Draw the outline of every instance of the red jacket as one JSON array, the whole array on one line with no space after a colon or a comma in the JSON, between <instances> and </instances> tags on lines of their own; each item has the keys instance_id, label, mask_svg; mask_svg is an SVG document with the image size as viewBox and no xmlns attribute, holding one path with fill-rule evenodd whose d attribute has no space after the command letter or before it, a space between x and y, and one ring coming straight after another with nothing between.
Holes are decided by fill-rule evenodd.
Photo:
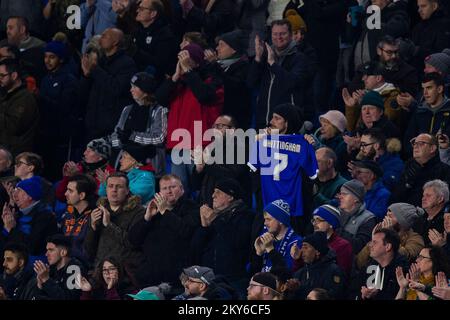
<instances>
[{"instance_id":1,"label":"red jacket","mask_svg":"<svg viewBox=\"0 0 450 320\"><path fill-rule=\"evenodd\" d=\"M353 258L353 253L351 243L347 240L341 237L334 232L328 240L328 246L336 252L336 260L337 264L344 272L348 277L351 271Z\"/></svg>"},{"instance_id":2,"label":"red jacket","mask_svg":"<svg viewBox=\"0 0 450 320\"><path fill-rule=\"evenodd\" d=\"M208 140L203 140L203 134L206 130L211 128L218 116L221 115L224 101L224 92L223 85L217 86L215 90L215 97L211 103L203 104L198 100L195 94L191 89L190 84L198 85L199 77L194 74L186 76L186 85L182 82L178 83L172 95L169 105L168 125L167 134L167 149L173 149L176 145L176 149L188 149L192 150L195 146L199 145L206 146L212 141ZM176 137L172 140L172 133L177 129L185 129L190 133L190 138L185 134L181 133L182 138ZM202 83L210 89L209 85L213 83L213 78L209 77ZM194 121L201 121L201 130L194 131ZM196 89L200 90L204 89L200 86L196 86ZM194 132L196 135L194 140Z\"/></svg>"},{"instance_id":3,"label":"red jacket","mask_svg":"<svg viewBox=\"0 0 450 320\"><path fill-rule=\"evenodd\" d=\"M65 203L66 201L65 192L67 191L67 187L69 180L69 176L64 176L62 180L57 184L56 191L56 198L60 201ZM81 174L90 174L95 178L97 185L97 193L100 183L95 172L89 173L84 172L83 168L79 162L77 166L78 166L79 172ZM111 174L111 173L116 172L114 168L108 164L107 164L105 168L106 171Z\"/></svg>"}]
</instances>

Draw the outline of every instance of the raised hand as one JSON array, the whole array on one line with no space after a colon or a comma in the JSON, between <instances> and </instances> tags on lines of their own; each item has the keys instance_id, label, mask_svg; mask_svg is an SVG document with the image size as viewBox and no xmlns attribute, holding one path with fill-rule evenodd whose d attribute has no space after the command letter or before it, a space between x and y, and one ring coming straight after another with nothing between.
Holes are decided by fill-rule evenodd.
<instances>
[{"instance_id":1,"label":"raised hand","mask_svg":"<svg viewBox=\"0 0 450 320\"><path fill-rule=\"evenodd\" d=\"M149 221L157 214L158 210L157 206L156 201L157 200L153 199L148 203L146 210L146 212L144 216L145 221Z\"/></svg>"},{"instance_id":2,"label":"raised hand","mask_svg":"<svg viewBox=\"0 0 450 320\"><path fill-rule=\"evenodd\" d=\"M414 99L411 94L410 94L407 92L404 93L399 93L401 94L397 95L396 100L399 106L403 109L407 111L411 110L409 109Z\"/></svg>"},{"instance_id":3,"label":"raised hand","mask_svg":"<svg viewBox=\"0 0 450 320\"><path fill-rule=\"evenodd\" d=\"M76 284L82 291L86 292L90 292L92 290L92 286L88 280L80 274L79 273L76 277L75 282L76 280Z\"/></svg>"},{"instance_id":4,"label":"raised hand","mask_svg":"<svg viewBox=\"0 0 450 320\"><path fill-rule=\"evenodd\" d=\"M419 267L417 263L412 263L409 270L409 274L412 282L413 281L418 282L420 278L420 271Z\"/></svg>"},{"instance_id":5,"label":"raised hand","mask_svg":"<svg viewBox=\"0 0 450 320\"><path fill-rule=\"evenodd\" d=\"M47 281L50 278L49 273L50 269L48 264L44 264L42 261L38 260L36 261L35 262L33 268L36 274L36 277L38 281L41 285Z\"/></svg>"},{"instance_id":6,"label":"raised hand","mask_svg":"<svg viewBox=\"0 0 450 320\"><path fill-rule=\"evenodd\" d=\"M97 168L95 172L96 172L96 176L100 183L105 183L110 174L106 169L104 170L101 169L101 168Z\"/></svg>"},{"instance_id":7,"label":"raised hand","mask_svg":"<svg viewBox=\"0 0 450 320\"><path fill-rule=\"evenodd\" d=\"M265 44L267 51L268 55L267 56L267 61L269 65L273 65L275 62L275 54L273 50L268 43L265 43Z\"/></svg>"},{"instance_id":8,"label":"raised hand","mask_svg":"<svg viewBox=\"0 0 450 320\"><path fill-rule=\"evenodd\" d=\"M15 212L9 205L8 203L5 203L3 208L2 217L4 228L9 232L16 227Z\"/></svg>"},{"instance_id":9,"label":"raised hand","mask_svg":"<svg viewBox=\"0 0 450 320\"><path fill-rule=\"evenodd\" d=\"M204 54L205 60L211 63L212 63L218 60L218 57L215 51L210 49L206 49L204 52Z\"/></svg>"},{"instance_id":10,"label":"raised hand","mask_svg":"<svg viewBox=\"0 0 450 320\"><path fill-rule=\"evenodd\" d=\"M346 106L351 107L355 107L357 104L357 100L351 96L347 88L343 88L342 91L342 97Z\"/></svg>"},{"instance_id":11,"label":"raised hand","mask_svg":"<svg viewBox=\"0 0 450 320\"><path fill-rule=\"evenodd\" d=\"M155 196L154 200L155 200L158 210L161 214L162 215L169 209L169 205L166 198L160 193L156 193Z\"/></svg>"},{"instance_id":12,"label":"raised hand","mask_svg":"<svg viewBox=\"0 0 450 320\"><path fill-rule=\"evenodd\" d=\"M200 207L200 213L201 223L203 227L208 227L213 221L217 216L217 215L212 208L205 204L206 205L204 205Z\"/></svg>"},{"instance_id":13,"label":"raised hand","mask_svg":"<svg viewBox=\"0 0 450 320\"><path fill-rule=\"evenodd\" d=\"M443 247L446 243L446 235L444 232L443 234L439 233L436 229L430 229L428 233L428 236L432 244L436 246Z\"/></svg>"},{"instance_id":14,"label":"raised hand","mask_svg":"<svg viewBox=\"0 0 450 320\"><path fill-rule=\"evenodd\" d=\"M264 51L264 47L263 43L260 39L258 35L256 35L255 38L255 61L260 62L262 58Z\"/></svg>"},{"instance_id":15,"label":"raised hand","mask_svg":"<svg viewBox=\"0 0 450 320\"><path fill-rule=\"evenodd\" d=\"M396 278L400 288L403 289L407 288L409 284L409 275L407 274L405 278L402 267L397 267L395 271L396 275Z\"/></svg>"},{"instance_id":16,"label":"raised hand","mask_svg":"<svg viewBox=\"0 0 450 320\"><path fill-rule=\"evenodd\" d=\"M301 257L302 252L300 246L299 248L298 244L293 244L295 245L292 245L290 252L291 257L295 260L299 260Z\"/></svg>"},{"instance_id":17,"label":"raised hand","mask_svg":"<svg viewBox=\"0 0 450 320\"><path fill-rule=\"evenodd\" d=\"M103 206L99 206L102 212L102 222L105 227L106 227L110 224L111 220L111 215L109 211Z\"/></svg>"},{"instance_id":18,"label":"raised hand","mask_svg":"<svg viewBox=\"0 0 450 320\"><path fill-rule=\"evenodd\" d=\"M101 209L99 208L97 208L93 210L91 214L91 227L95 232L98 223L102 217L103 213Z\"/></svg>"},{"instance_id":19,"label":"raised hand","mask_svg":"<svg viewBox=\"0 0 450 320\"><path fill-rule=\"evenodd\" d=\"M274 235L268 232L267 232L260 236L260 237L263 244L265 248L265 251L268 252L272 251L274 248L273 243L275 239Z\"/></svg>"}]
</instances>

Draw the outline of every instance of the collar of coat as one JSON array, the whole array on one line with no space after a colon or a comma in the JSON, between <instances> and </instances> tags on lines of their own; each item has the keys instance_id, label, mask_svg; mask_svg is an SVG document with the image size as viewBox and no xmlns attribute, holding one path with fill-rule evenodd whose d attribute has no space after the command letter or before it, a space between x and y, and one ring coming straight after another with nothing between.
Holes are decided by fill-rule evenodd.
<instances>
[{"instance_id":1,"label":"collar of coat","mask_svg":"<svg viewBox=\"0 0 450 320\"><path fill-rule=\"evenodd\" d=\"M126 202L118 209L121 210L126 211L130 211L134 209L139 205L141 204L141 199L140 197L135 195L130 195L126 200ZM100 205L104 206L109 208L109 202L107 198L108 197L103 197L98 200L97 204Z\"/></svg>"}]
</instances>

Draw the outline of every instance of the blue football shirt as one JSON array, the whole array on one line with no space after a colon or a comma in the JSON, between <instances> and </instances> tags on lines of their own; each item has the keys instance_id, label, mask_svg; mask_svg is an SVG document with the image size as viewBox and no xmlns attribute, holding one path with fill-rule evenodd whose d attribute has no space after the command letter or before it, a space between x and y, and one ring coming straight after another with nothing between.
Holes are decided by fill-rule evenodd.
<instances>
[{"instance_id":1,"label":"blue football shirt","mask_svg":"<svg viewBox=\"0 0 450 320\"><path fill-rule=\"evenodd\" d=\"M289 203L290 207L291 216L303 216L302 181L301 171L305 172L311 179L315 179L317 175L318 169L314 148L305 140L303 135L267 135L255 142L252 147L250 159L248 165L255 171L259 168L261 175L261 180L262 194L264 206L275 200L282 199Z\"/></svg>"}]
</instances>

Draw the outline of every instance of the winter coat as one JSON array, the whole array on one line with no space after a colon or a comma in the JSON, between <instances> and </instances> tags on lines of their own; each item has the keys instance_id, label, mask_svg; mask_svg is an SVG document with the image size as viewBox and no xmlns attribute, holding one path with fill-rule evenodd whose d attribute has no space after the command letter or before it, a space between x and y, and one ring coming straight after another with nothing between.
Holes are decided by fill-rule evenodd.
<instances>
[{"instance_id":1,"label":"winter coat","mask_svg":"<svg viewBox=\"0 0 450 320\"><path fill-rule=\"evenodd\" d=\"M4 274L2 278L4 284L4 288L5 292L10 300L31 300L34 285L31 281L35 279L35 273L29 268L24 268L16 273L12 276L10 275Z\"/></svg>"},{"instance_id":2,"label":"winter coat","mask_svg":"<svg viewBox=\"0 0 450 320\"><path fill-rule=\"evenodd\" d=\"M264 59L260 62L254 61L251 63L247 79L249 87L255 89L259 89L259 95L257 100L256 125L256 129L265 128L270 121L274 108L278 105L284 103L292 103L298 107L300 112L310 112L311 106L307 105L310 97L306 94L311 84L312 77L315 71L314 69L315 63L310 61L308 57L299 51L294 45L286 54L284 58L271 66Z\"/></svg>"},{"instance_id":3,"label":"winter coat","mask_svg":"<svg viewBox=\"0 0 450 320\"><path fill-rule=\"evenodd\" d=\"M364 199L365 205L366 203L366 208L376 216L378 221L382 221L387 211L389 200L391 196L391 192L386 188L381 180L378 180L372 187L370 190L367 190Z\"/></svg>"},{"instance_id":4,"label":"winter coat","mask_svg":"<svg viewBox=\"0 0 450 320\"><path fill-rule=\"evenodd\" d=\"M175 84L170 78L164 82L155 94L159 102L163 105L169 106L167 137L166 149L191 149L195 146L198 133L203 134L206 130L210 128L217 118L222 112L224 97L224 91L222 82L213 75L204 67L200 67L186 74ZM179 134L175 134L176 138L180 139L179 135L183 136L180 143L172 139L172 135L176 129ZM195 122L201 122L201 131L195 131ZM204 146L210 142L205 140L202 145ZM179 132L188 130L186 132Z\"/></svg>"},{"instance_id":5,"label":"winter coat","mask_svg":"<svg viewBox=\"0 0 450 320\"><path fill-rule=\"evenodd\" d=\"M388 120L388 118L384 115L382 115L380 119L377 121L373 123L372 128L379 128L384 134L386 138L400 138L401 134L399 130L392 121ZM360 135L362 135L364 131L365 131L369 128L361 121L358 126L357 125L356 132Z\"/></svg>"},{"instance_id":6,"label":"winter coat","mask_svg":"<svg viewBox=\"0 0 450 320\"><path fill-rule=\"evenodd\" d=\"M224 86L224 100L223 113L234 117L238 123L238 127L245 130L249 128L252 120L251 99L251 93L246 81L249 68L249 62L245 56L241 56L239 60L230 65L228 68L224 69L218 63L214 63L210 65L213 70L222 81Z\"/></svg>"},{"instance_id":7,"label":"winter coat","mask_svg":"<svg viewBox=\"0 0 450 320\"><path fill-rule=\"evenodd\" d=\"M154 172L152 165L148 165L137 168L134 168L126 174L129 180L129 188L132 195L139 196L141 199L142 204L146 204L155 194L155 180L153 170ZM100 197L106 197L106 182L101 184L98 193Z\"/></svg>"},{"instance_id":8,"label":"winter coat","mask_svg":"<svg viewBox=\"0 0 450 320\"><path fill-rule=\"evenodd\" d=\"M141 262L141 252L129 242L128 237L129 232L132 226L143 218L145 210L141 205L140 198L136 196L130 196L125 202L117 211L113 212L110 207L107 198L102 198L97 202L101 205L105 206L111 215L111 223L106 227L100 222L94 231L89 221L89 226L84 245L85 249L91 260L95 260L94 264L96 265L101 261L108 256L114 256L125 264L136 265Z\"/></svg>"},{"instance_id":9,"label":"winter coat","mask_svg":"<svg viewBox=\"0 0 450 320\"><path fill-rule=\"evenodd\" d=\"M145 261L139 268L136 273L137 280L140 287L156 285L162 282L177 283L182 269L188 267L190 258L189 253L189 245L195 230L200 226L199 206L192 201L181 197L177 202L172 210L168 210L163 214L159 213L148 221L143 218L136 223L131 229L128 236L130 243L136 247L141 247L145 257Z\"/></svg>"},{"instance_id":10,"label":"winter coat","mask_svg":"<svg viewBox=\"0 0 450 320\"><path fill-rule=\"evenodd\" d=\"M92 70L88 78L82 77L80 85L81 87L81 96L88 98L86 109L85 123L88 142L92 139L105 136L113 131L123 109L123 107L131 103L130 88L130 81L132 77L136 72L136 68L133 60L122 51L119 51L109 57L105 57L99 61L98 65Z\"/></svg>"},{"instance_id":11,"label":"winter coat","mask_svg":"<svg viewBox=\"0 0 450 320\"><path fill-rule=\"evenodd\" d=\"M341 227L337 231L338 235L349 241L352 245L353 250L354 254L358 254L361 249L370 241L373 229L377 222L376 218L373 213L367 210L365 205L363 204L354 214L350 215L341 212L341 219L340 223Z\"/></svg>"},{"instance_id":12,"label":"winter coat","mask_svg":"<svg viewBox=\"0 0 450 320\"><path fill-rule=\"evenodd\" d=\"M80 136L82 132L82 124L79 120L81 116L78 106L76 93L78 86L78 81L75 76L71 73L67 65L63 65L61 68L54 72L49 73L42 79L39 92L39 101L41 120L40 130L45 138L55 140L61 143L68 143L70 137L75 136Z\"/></svg>"},{"instance_id":13,"label":"winter coat","mask_svg":"<svg viewBox=\"0 0 450 320\"><path fill-rule=\"evenodd\" d=\"M120 140L117 133L118 129L126 131L126 127L130 127L133 128L132 112L134 108L147 108L149 114L145 130L132 130L128 139L128 142L135 145L139 145L143 147L149 147L154 151L154 155L149 156L152 165L155 170L156 177L161 177L165 172L165 144L167 133L167 119L168 109L159 105L149 106L140 106L134 103L132 105L126 106L123 110L118 122L112 134L107 137L108 142L109 141L113 148L122 148L123 144ZM119 161L120 157L119 155L116 160Z\"/></svg>"},{"instance_id":14,"label":"winter coat","mask_svg":"<svg viewBox=\"0 0 450 320\"><path fill-rule=\"evenodd\" d=\"M426 182L436 179L440 179L444 181L450 181L450 166L441 162L438 154L435 156L422 166L419 164L412 158L407 161L399 182L393 189L391 202L405 202L420 207L422 204L423 187Z\"/></svg>"},{"instance_id":15,"label":"winter coat","mask_svg":"<svg viewBox=\"0 0 450 320\"><path fill-rule=\"evenodd\" d=\"M310 291L315 288L322 288L328 291L329 295L334 299L344 299L345 281L345 276L342 270L336 263L336 255L333 250L329 250L327 254L322 256L317 260L310 264L305 264L305 266L294 274L294 277L300 281L300 285L295 294L298 299L305 300Z\"/></svg>"},{"instance_id":16,"label":"winter coat","mask_svg":"<svg viewBox=\"0 0 450 320\"><path fill-rule=\"evenodd\" d=\"M193 264L196 264L212 268L216 274L220 274L227 278L230 282L237 281L247 277L246 272L246 266L249 259L251 247L251 231L254 213L248 209L242 200L235 201L227 208L218 213L218 217L207 227L201 227L197 229L192 241L192 250Z\"/></svg>"},{"instance_id":17,"label":"winter coat","mask_svg":"<svg viewBox=\"0 0 450 320\"><path fill-rule=\"evenodd\" d=\"M438 9L426 20L421 20L414 28L411 33L411 39L416 46L416 50L414 60L414 64L419 70L423 70L424 66L424 59L428 56L433 53L441 52L442 50L450 47L450 21L443 11Z\"/></svg>"},{"instance_id":18,"label":"winter coat","mask_svg":"<svg viewBox=\"0 0 450 320\"><path fill-rule=\"evenodd\" d=\"M428 236L431 229L436 229L441 235L444 231L444 209L442 209L433 219L429 220L428 215L426 213L417 219L415 223L412 228L416 232L421 235L423 239L426 247L432 245L431 241Z\"/></svg>"},{"instance_id":19,"label":"winter coat","mask_svg":"<svg viewBox=\"0 0 450 320\"><path fill-rule=\"evenodd\" d=\"M416 110L412 115L407 129L404 135L403 143L405 152L408 154L412 154L412 147L410 144L410 140L422 133L426 133L435 135L439 130L448 136L450 136L450 100L446 96L441 106L431 109L429 105L424 101Z\"/></svg>"},{"instance_id":20,"label":"winter coat","mask_svg":"<svg viewBox=\"0 0 450 320\"><path fill-rule=\"evenodd\" d=\"M0 144L5 147L14 155L27 151L32 151L39 124L39 110L34 96L28 92L24 85L0 97Z\"/></svg>"},{"instance_id":21,"label":"winter coat","mask_svg":"<svg viewBox=\"0 0 450 320\"><path fill-rule=\"evenodd\" d=\"M149 67L155 68L155 74L158 79L163 77L166 74L172 74L175 70L177 54L179 50L178 46L178 42L173 33L167 21L163 17L159 17L151 24L146 28L140 25L132 37L133 44L137 47L135 52L131 55L136 63L138 70L142 71Z\"/></svg>"},{"instance_id":22,"label":"winter coat","mask_svg":"<svg viewBox=\"0 0 450 320\"><path fill-rule=\"evenodd\" d=\"M0 234L0 243L3 245L9 242L14 242L23 243L28 249L30 258L29 259L33 261L35 258L43 256L46 251L47 238L56 233L57 229L56 219L54 213L49 209L47 205L41 202L38 202L32 207L30 212L25 215L20 211L16 219L17 225L8 233L5 228Z\"/></svg>"},{"instance_id":23,"label":"winter coat","mask_svg":"<svg viewBox=\"0 0 450 320\"><path fill-rule=\"evenodd\" d=\"M36 287L34 291L35 295L32 300L80 300L81 290L76 287L75 277L77 272L80 272L82 276L86 275L81 263L75 258L71 258L69 262L61 269L57 270L56 265L52 265L50 268L50 277L42 286L42 290Z\"/></svg>"},{"instance_id":24,"label":"winter coat","mask_svg":"<svg viewBox=\"0 0 450 320\"><path fill-rule=\"evenodd\" d=\"M376 161L382 169L383 171L382 181L384 185L388 190L392 191L394 187L399 181L404 168L404 163L400 157L398 153L392 153L386 152L379 157Z\"/></svg>"}]
</instances>

